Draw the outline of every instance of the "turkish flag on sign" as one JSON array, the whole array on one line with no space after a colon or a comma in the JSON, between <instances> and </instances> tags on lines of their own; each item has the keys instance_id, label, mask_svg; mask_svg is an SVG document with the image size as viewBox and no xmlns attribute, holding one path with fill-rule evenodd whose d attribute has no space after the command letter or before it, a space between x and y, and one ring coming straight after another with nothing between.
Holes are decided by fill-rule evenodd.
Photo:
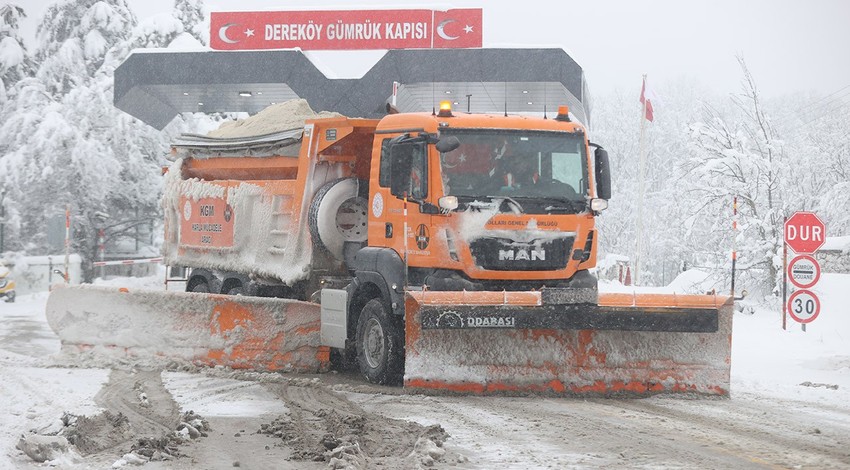
<instances>
[{"instance_id":1,"label":"turkish flag on sign","mask_svg":"<svg viewBox=\"0 0 850 470\"><path fill-rule=\"evenodd\" d=\"M482 48L482 9L456 9L445 11L434 11L432 36L433 40L433 48Z\"/></svg>"}]
</instances>

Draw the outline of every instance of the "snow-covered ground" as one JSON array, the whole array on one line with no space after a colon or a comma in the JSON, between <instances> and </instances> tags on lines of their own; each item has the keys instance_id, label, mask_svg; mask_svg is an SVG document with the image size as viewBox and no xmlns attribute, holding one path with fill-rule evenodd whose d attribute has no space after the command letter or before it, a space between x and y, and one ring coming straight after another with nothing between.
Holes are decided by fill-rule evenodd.
<instances>
[{"instance_id":1,"label":"snow-covered ground","mask_svg":"<svg viewBox=\"0 0 850 470\"><path fill-rule=\"evenodd\" d=\"M588 468L613 465L671 467L682 464L712 467L759 462L783 466L839 467L850 464L850 449L818 461L817 439L834 439L823 449L850 448L850 297L850 275L825 273L815 289L821 299L821 315L804 331L789 318L787 331L782 329L781 313L757 306L752 313L736 312L734 319L731 400L584 400L525 398L429 397L330 384L344 398L370 412L427 425L441 423L451 437L445 445L456 457L448 463L463 468ZM34 429L43 432L58 428L63 412L89 416L99 411L94 399L111 377L108 369L56 367L52 356L59 352L59 343L44 319L46 293L20 296L15 304L0 303L0 464L0 468L37 468L15 445L20 435ZM258 383L190 371L162 373L162 384L178 405L214 419L267 418L287 413L292 406ZM669 429L652 431L673 442L696 429L711 437L705 429L722 428L713 441L745 440L765 432L765 439L748 443L746 451L730 442L718 442L693 450L694 443L678 447L668 457L649 455L665 451L666 441L651 442L647 450L633 455L641 445L628 446L629 427L656 420ZM812 439L812 455L787 454L772 460L765 449L750 449L786 440ZM622 443L601 451L585 440L600 438L605 432L589 428L610 425L611 439ZM67 459L52 462L62 468L101 468L83 460L75 463ZM159 278L140 281L117 280L112 283L160 286ZM684 277L664 290L683 290ZM566 440L562 432L575 432L577 426L584 430ZM745 426L758 426L757 432Z\"/></svg>"}]
</instances>

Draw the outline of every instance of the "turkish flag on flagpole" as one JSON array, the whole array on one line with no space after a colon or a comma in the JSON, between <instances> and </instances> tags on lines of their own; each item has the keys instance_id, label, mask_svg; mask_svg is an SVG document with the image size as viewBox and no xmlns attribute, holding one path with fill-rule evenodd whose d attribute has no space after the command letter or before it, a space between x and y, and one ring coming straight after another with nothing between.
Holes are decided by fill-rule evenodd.
<instances>
[{"instance_id":1,"label":"turkish flag on flagpole","mask_svg":"<svg viewBox=\"0 0 850 470\"><path fill-rule=\"evenodd\" d=\"M650 98L652 95L652 91L647 91L646 86L646 79L644 76L640 98L640 103L645 104L645 117L647 121L653 122L654 117L652 104Z\"/></svg>"}]
</instances>

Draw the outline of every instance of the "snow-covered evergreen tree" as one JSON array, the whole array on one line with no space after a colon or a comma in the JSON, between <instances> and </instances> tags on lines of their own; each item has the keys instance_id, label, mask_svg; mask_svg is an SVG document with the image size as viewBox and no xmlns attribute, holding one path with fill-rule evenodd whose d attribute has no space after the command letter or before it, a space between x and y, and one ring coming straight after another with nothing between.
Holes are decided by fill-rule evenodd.
<instances>
[{"instance_id":1,"label":"snow-covered evergreen tree","mask_svg":"<svg viewBox=\"0 0 850 470\"><path fill-rule=\"evenodd\" d=\"M27 52L20 34L19 28L21 20L26 17L24 9L14 4L7 4L0 7L0 104L7 99L7 87L13 87L15 83L32 73L33 63Z\"/></svg>"},{"instance_id":2,"label":"snow-covered evergreen tree","mask_svg":"<svg viewBox=\"0 0 850 470\"><path fill-rule=\"evenodd\" d=\"M209 45L209 32L208 25L205 21L206 13L205 14L204 0L175 0L175 4L173 16L182 23L184 31L196 39L200 44Z\"/></svg>"},{"instance_id":3,"label":"snow-covered evergreen tree","mask_svg":"<svg viewBox=\"0 0 850 470\"><path fill-rule=\"evenodd\" d=\"M166 14L138 23L125 0L82 0L73 2L60 2L49 7L39 26L35 56L39 64L32 78L20 80L15 84L16 98L5 105L7 118L0 126L0 168L10 190L7 196L20 216L15 222L15 237L10 241L13 248L43 253L46 248L45 219L64 210L65 204L70 203L74 214L73 249L84 257L84 278L91 279L94 274L89 263L98 257L98 233L103 230L107 244L132 233L137 226L160 220L161 169L170 136L182 126L180 119L168 132L160 133L113 106L113 72L135 47L166 47L184 32L184 23L197 20L189 12L202 8L202 2L191 1L182 20Z\"/></svg>"}]
</instances>

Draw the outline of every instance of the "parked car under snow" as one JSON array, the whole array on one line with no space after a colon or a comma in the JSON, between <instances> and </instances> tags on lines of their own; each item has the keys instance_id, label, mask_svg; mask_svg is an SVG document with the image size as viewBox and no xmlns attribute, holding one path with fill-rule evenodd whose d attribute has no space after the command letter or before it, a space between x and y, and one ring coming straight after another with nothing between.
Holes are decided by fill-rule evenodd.
<instances>
[{"instance_id":1,"label":"parked car under snow","mask_svg":"<svg viewBox=\"0 0 850 470\"><path fill-rule=\"evenodd\" d=\"M0 265L0 298L5 298L5 302L14 302L15 298L15 281L11 278L10 271L7 267Z\"/></svg>"}]
</instances>

